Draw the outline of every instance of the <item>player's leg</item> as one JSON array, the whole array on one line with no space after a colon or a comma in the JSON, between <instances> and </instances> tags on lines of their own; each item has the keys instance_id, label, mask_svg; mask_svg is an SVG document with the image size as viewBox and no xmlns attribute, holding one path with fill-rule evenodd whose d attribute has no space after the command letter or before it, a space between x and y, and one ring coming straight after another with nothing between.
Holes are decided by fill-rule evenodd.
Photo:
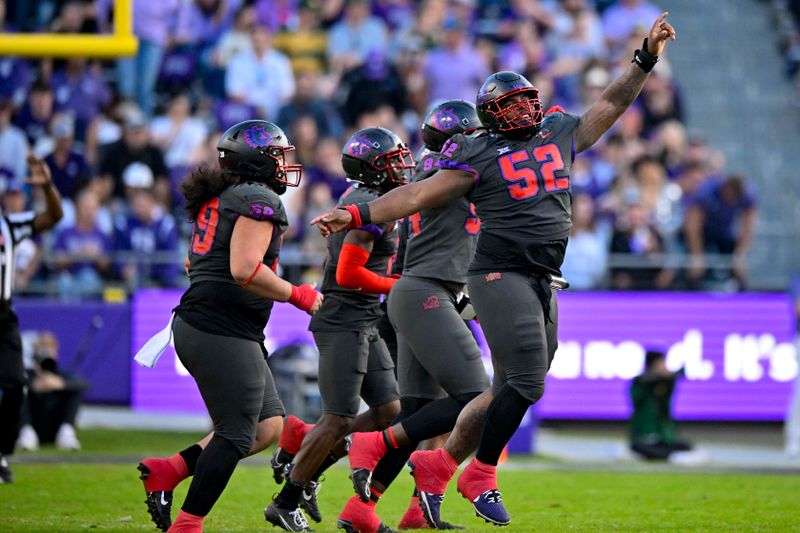
<instances>
[{"instance_id":1,"label":"player's leg","mask_svg":"<svg viewBox=\"0 0 800 533\"><path fill-rule=\"evenodd\" d=\"M25 381L21 339L19 331L17 318L7 302L0 302L0 484L12 482L13 478L8 461L7 456L12 455L19 433L20 420L24 394L23 385Z\"/></svg>"},{"instance_id":2,"label":"player's leg","mask_svg":"<svg viewBox=\"0 0 800 533\"><path fill-rule=\"evenodd\" d=\"M369 346L367 335L362 331L339 331L335 332L313 332L319 352L319 385L323 406L323 415L302 441L300 448L292 463L290 472L282 489L265 511L265 517L273 524L288 530L282 516L298 508L305 492L323 465L331 464L343 454L343 437L351 430L360 406L359 392L368 368Z\"/></svg>"},{"instance_id":3,"label":"player's leg","mask_svg":"<svg viewBox=\"0 0 800 533\"><path fill-rule=\"evenodd\" d=\"M399 414L401 409L393 362L386 344L377 331L371 328L368 331L369 349L368 370L361 388L361 396L370 408L367 412L374 412L373 424L367 431L386 428ZM381 494L379 491L373 491L371 500L363 501L356 496L349 501L339 516L337 526L347 531L356 531L368 533L391 531L376 514L375 506ZM357 435L364 433L353 433Z\"/></svg>"},{"instance_id":4,"label":"player's leg","mask_svg":"<svg viewBox=\"0 0 800 533\"><path fill-rule=\"evenodd\" d=\"M259 415L262 410L267 369L259 342L208 334L194 328L177 317L174 323L176 350L183 364L194 378L207 407L214 426L214 435L198 457L192 482L181 510L169 531L202 531L201 523L223 491L239 460L248 454L254 442Z\"/></svg>"},{"instance_id":5,"label":"player's leg","mask_svg":"<svg viewBox=\"0 0 800 533\"><path fill-rule=\"evenodd\" d=\"M143 459L139 464L140 477L145 483L146 492L150 493L148 497L148 509L154 522L168 528L171 523L171 507L174 489L182 481L194 475L196 464L201 453L211 441L214 435L213 430L199 441L168 457ZM254 441L247 455L254 455L267 448L276 441L281 432L283 424L283 407L278 396L274 381L265 359L266 372L263 401Z\"/></svg>"},{"instance_id":6,"label":"player's leg","mask_svg":"<svg viewBox=\"0 0 800 533\"><path fill-rule=\"evenodd\" d=\"M471 295L492 352L495 365L494 397L487 411L485 425L475 457L459 478L458 487L460 493L471 501L478 515L491 523L502 525L509 523L510 519L497 486L496 466L503 449L519 426L529 407L540 399L544 391L544 381L556 346L548 347L548 338L554 341L557 333L557 313L555 292L551 291L544 279L505 271L499 279L472 276L469 281ZM546 315L553 320L546 320Z\"/></svg>"}]
</instances>

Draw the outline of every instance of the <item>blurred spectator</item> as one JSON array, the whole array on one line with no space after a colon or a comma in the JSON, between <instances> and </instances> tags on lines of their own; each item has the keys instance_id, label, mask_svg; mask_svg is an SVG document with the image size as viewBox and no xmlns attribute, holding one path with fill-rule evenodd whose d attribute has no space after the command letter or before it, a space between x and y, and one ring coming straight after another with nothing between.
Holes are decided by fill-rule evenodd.
<instances>
[{"instance_id":1,"label":"blurred spectator","mask_svg":"<svg viewBox=\"0 0 800 533\"><path fill-rule=\"evenodd\" d=\"M725 283L732 278L737 289L743 289L746 276L746 255L749 250L756 223L756 200L754 194L748 189L744 176L733 174L724 179L712 178L699 187L686 214L685 229L685 240L691 256L689 273L690 281L699 282L706 276L706 280L712 283ZM710 253L733 258L733 268L717 268L707 272L703 254Z\"/></svg>"},{"instance_id":2,"label":"blurred spectator","mask_svg":"<svg viewBox=\"0 0 800 533\"><path fill-rule=\"evenodd\" d=\"M292 100L286 103L279 111L276 122L281 128L287 128L301 116L306 115L313 117L320 135L338 137L342 135L343 127L339 113L330 102L318 96L318 86L319 76L310 70L301 70L296 72L296 92Z\"/></svg>"},{"instance_id":3,"label":"blurred spectator","mask_svg":"<svg viewBox=\"0 0 800 533\"><path fill-rule=\"evenodd\" d=\"M100 228L97 222L99 210L99 200L95 192L90 189L85 189L76 196L75 206L76 212L74 225L60 230L53 247L56 259L56 267L59 272L58 286L60 295L69 297L84 296L96 296L102 293L103 279L107 275L110 264L111 243L109 238Z\"/></svg>"},{"instance_id":4,"label":"blurred spectator","mask_svg":"<svg viewBox=\"0 0 800 533\"><path fill-rule=\"evenodd\" d=\"M667 173L670 178L676 178L679 173L682 160L687 144L687 135L684 126L676 120L670 120L660 124L655 134L654 145L654 154L666 169Z\"/></svg>"},{"instance_id":5,"label":"blurred spectator","mask_svg":"<svg viewBox=\"0 0 800 533\"><path fill-rule=\"evenodd\" d=\"M369 53L375 50L386 52L388 48L388 39L385 24L378 18L370 15L370 0L346 0L346 4L343 19L332 27L328 36L327 52L331 67L336 72L342 72L358 65L365 61Z\"/></svg>"},{"instance_id":6,"label":"blurred spectator","mask_svg":"<svg viewBox=\"0 0 800 533\"><path fill-rule=\"evenodd\" d=\"M188 7L180 20L182 30L180 36L184 42L201 51L217 43L226 30L232 26L236 12L236 8L241 4L241 0L194 0L188 3Z\"/></svg>"},{"instance_id":7,"label":"blurred spectator","mask_svg":"<svg viewBox=\"0 0 800 533\"><path fill-rule=\"evenodd\" d=\"M406 107L406 91L399 73L382 51L375 50L370 52L365 62L344 74L339 87L346 95L342 109L346 124L355 124L363 113L376 110L385 104L391 106L397 115L401 114Z\"/></svg>"},{"instance_id":8,"label":"blurred spectator","mask_svg":"<svg viewBox=\"0 0 800 533\"><path fill-rule=\"evenodd\" d=\"M429 103L458 98L473 102L478 90L488 74L488 67L483 58L467 40L465 29L456 19L450 18L445 21L444 45L430 52L425 64L425 74L428 85L428 95Z\"/></svg>"},{"instance_id":9,"label":"blurred spectator","mask_svg":"<svg viewBox=\"0 0 800 533\"><path fill-rule=\"evenodd\" d=\"M212 54L212 63L215 67L222 68L226 68L234 56L243 51L251 50L251 34L255 26L255 15L252 6L244 5L239 8L235 15L232 27L222 35L216 44Z\"/></svg>"},{"instance_id":10,"label":"blurred spectator","mask_svg":"<svg viewBox=\"0 0 800 533\"><path fill-rule=\"evenodd\" d=\"M51 134L54 143L52 151L45 157L45 161L50 167L53 183L64 198L72 198L76 190L85 184L91 177L91 171L81 151L75 150L74 139L74 122L71 115L57 115L51 126Z\"/></svg>"},{"instance_id":11,"label":"blurred spectator","mask_svg":"<svg viewBox=\"0 0 800 533\"><path fill-rule=\"evenodd\" d=\"M286 54L296 75L301 71L306 71L318 75L323 74L326 64L326 58L327 34L321 30L319 12L318 8L307 1L302 1L299 7L297 27L291 28L286 28L275 36L274 43L275 48Z\"/></svg>"},{"instance_id":12,"label":"blurred spectator","mask_svg":"<svg viewBox=\"0 0 800 533\"><path fill-rule=\"evenodd\" d=\"M33 145L40 139L48 135L50 122L53 117L54 109L54 100L52 90L48 84L40 81L34 84L31 90L28 98L25 104L13 120L14 124L23 131L29 144Z\"/></svg>"},{"instance_id":13,"label":"blurred spectator","mask_svg":"<svg viewBox=\"0 0 800 533\"><path fill-rule=\"evenodd\" d=\"M273 120L281 106L285 104L293 95L295 91L294 77L288 60L285 55L272 48L272 35L266 27L256 26L252 33L252 50L244 50L232 58L225 79L226 94L230 99L255 106L263 117Z\"/></svg>"},{"instance_id":14,"label":"blurred spectator","mask_svg":"<svg viewBox=\"0 0 800 533\"><path fill-rule=\"evenodd\" d=\"M610 45L614 46L624 43L634 31L641 29L645 31L650 27L652 23L661 13L660 9L644 0L621 0L607 9L603 14L603 28L605 37Z\"/></svg>"},{"instance_id":15,"label":"blurred spectator","mask_svg":"<svg viewBox=\"0 0 800 533\"><path fill-rule=\"evenodd\" d=\"M59 342L52 332L47 331L40 334L36 340L33 350L33 368L28 371L29 385L27 398L28 416L28 424L20 431L19 444L23 449L36 449L39 444L55 443L59 449L70 450L79 450L81 446L76 434L75 423L81 403L81 395L88 388L88 384L84 379L73 376L59 368Z\"/></svg>"},{"instance_id":16,"label":"blurred spectator","mask_svg":"<svg viewBox=\"0 0 800 533\"><path fill-rule=\"evenodd\" d=\"M668 287L672 280L672 272L664 267L662 255L664 251L663 239L654 225L648 222L648 213L640 203L631 203L627 208L624 219L618 222L612 237L610 250L612 254L625 254L631 256L627 259L621 258L626 261L626 266L615 266L610 269L612 285L616 290L633 290L664 289Z\"/></svg>"},{"instance_id":17,"label":"blurred spectator","mask_svg":"<svg viewBox=\"0 0 800 533\"><path fill-rule=\"evenodd\" d=\"M126 173L130 211L115 218L114 239L114 250L118 252L134 252L117 265L122 279L131 287L137 288L154 283L159 286L169 287L176 286L181 269L178 251L178 229L174 218L157 203L152 184L152 175L149 186L146 178L148 170L145 165L133 165Z\"/></svg>"},{"instance_id":18,"label":"blurred spectator","mask_svg":"<svg viewBox=\"0 0 800 533\"><path fill-rule=\"evenodd\" d=\"M678 439L674 420L672 416L671 407L676 380L684 375L683 369L673 373L667 369L665 353L657 351L647 351L644 372L632 380L630 387L630 397L633 409L630 421L630 448L646 459L657 460L667 460L673 453L691 450L691 445L687 442Z\"/></svg>"},{"instance_id":19,"label":"blurred spectator","mask_svg":"<svg viewBox=\"0 0 800 533\"><path fill-rule=\"evenodd\" d=\"M309 115L301 115L290 125L288 134L296 149L293 155L300 162L305 165L309 165L313 164L316 158L316 148L319 138L319 133L314 118Z\"/></svg>"},{"instance_id":20,"label":"blurred spectator","mask_svg":"<svg viewBox=\"0 0 800 533\"><path fill-rule=\"evenodd\" d=\"M667 121L674 120L681 121L683 117L683 109L681 100L677 89L662 71L657 74L649 76L641 93L640 100L642 105L644 125L643 130L644 134L649 135L657 127Z\"/></svg>"},{"instance_id":21,"label":"blurred spectator","mask_svg":"<svg viewBox=\"0 0 800 533\"><path fill-rule=\"evenodd\" d=\"M592 198L585 194L579 194L574 197L572 205L572 226L564 262L561 269L571 288L581 290L595 289L599 287L605 275L608 250L605 237L596 227L594 216L594 207Z\"/></svg>"},{"instance_id":22,"label":"blurred spectator","mask_svg":"<svg viewBox=\"0 0 800 533\"><path fill-rule=\"evenodd\" d=\"M669 182L666 177L666 171L660 162L652 156L644 155L634 161L631 168L638 186L638 202L642 205L646 212L651 213L656 227L661 235L668 241L672 241L683 223L680 205L682 194L681 188L676 184ZM665 242L666 248L671 248L671 242Z\"/></svg>"},{"instance_id":23,"label":"blurred spectator","mask_svg":"<svg viewBox=\"0 0 800 533\"><path fill-rule=\"evenodd\" d=\"M133 0L133 20L134 32L139 40L138 50L135 56L117 59L117 82L120 93L127 98L135 100L141 109L148 115L152 112L155 104L154 91L164 52L170 41L175 36L184 4L184 0Z\"/></svg>"},{"instance_id":24,"label":"blurred spectator","mask_svg":"<svg viewBox=\"0 0 800 533\"><path fill-rule=\"evenodd\" d=\"M207 135L207 128L201 119L192 116L191 102L186 94L178 94L169 102L165 115L154 118L150 125L152 144L163 152L166 165L170 168L191 166L199 162L201 154L200 148Z\"/></svg>"},{"instance_id":25,"label":"blurred spectator","mask_svg":"<svg viewBox=\"0 0 800 533\"><path fill-rule=\"evenodd\" d=\"M159 200L163 202L168 198L169 190L166 165L161 151L151 143L147 120L141 112L132 112L126 119L123 130L123 136L121 140L107 147L104 155L99 166L100 179L106 181L112 188L114 197L122 198L124 194L123 172L131 163L136 162L142 163L148 167L154 176ZM101 198L102 202L107 199Z\"/></svg>"},{"instance_id":26,"label":"blurred spectator","mask_svg":"<svg viewBox=\"0 0 800 533\"><path fill-rule=\"evenodd\" d=\"M13 111L13 107L10 101L6 100L0 99L0 172L5 172L17 180L23 180L26 176L26 171L27 167L26 160L29 148L24 132L17 127L10 123Z\"/></svg>"},{"instance_id":27,"label":"blurred spectator","mask_svg":"<svg viewBox=\"0 0 800 533\"><path fill-rule=\"evenodd\" d=\"M284 27L291 27L294 18L296 5L296 0L256 0L250 3L253 3L257 23L268 28L273 32ZM337 4L339 0L326 0L326 4Z\"/></svg>"},{"instance_id":28,"label":"blurred spectator","mask_svg":"<svg viewBox=\"0 0 800 533\"><path fill-rule=\"evenodd\" d=\"M78 140L83 141L87 139L87 132L95 119L100 114L101 110L111 102L111 92L104 78L99 63L88 64L84 58L70 58L63 69L57 70L51 78L51 84L54 92L57 111L67 111L73 115L76 122L75 135Z\"/></svg>"}]
</instances>

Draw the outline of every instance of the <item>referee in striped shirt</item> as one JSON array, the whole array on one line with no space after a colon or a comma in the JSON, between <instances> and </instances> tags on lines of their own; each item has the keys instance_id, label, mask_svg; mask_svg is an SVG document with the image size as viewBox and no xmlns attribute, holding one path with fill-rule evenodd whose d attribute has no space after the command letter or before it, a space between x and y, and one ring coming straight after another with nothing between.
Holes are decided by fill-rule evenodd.
<instances>
[{"instance_id":1,"label":"referee in striped shirt","mask_svg":"<svg viewBox=\"0 0 800 533\"><path fill-rule=\"evenodd\" d=\"M0 484L12 482L12 476L6 456L12 454L18 435L25 376L23 362L21 340L17 317L12 308L11 300L14 283L15 262L14 258L15 248L22 240L35 234L52 228L62 217L61 199L52 181L48 165L32 156L28 156L30 176L26 183L43 188L46 200L46 210L40 214L30 211L5 215L0 208Z\"/></svg>"}]
</instances>

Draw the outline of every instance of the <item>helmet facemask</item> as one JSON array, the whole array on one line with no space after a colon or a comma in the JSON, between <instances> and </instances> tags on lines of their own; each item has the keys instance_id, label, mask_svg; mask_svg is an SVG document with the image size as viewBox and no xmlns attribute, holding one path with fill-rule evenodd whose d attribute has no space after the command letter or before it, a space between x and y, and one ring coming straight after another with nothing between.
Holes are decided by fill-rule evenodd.
<instances>
[{"instance_id":1,"label":"helmet facemask","mask_svg":"<svg viewBox=\"0 0 800 533\"><path fill-rule=\"evenodd\" d=\"M494 118L497 124L496 130L500 132L508 132L531 133L537 130L543 119L543 113L538 90L532 87L523 87L507 93L492 101L486 103L483 110ZM521 95L514 101L509 103L509 99L516 95Z\"/></svg>"},{"instance_id":2,"label":"helmet facemask","mask_svg":"<svg viewBox=\"0 0 800 533\"><path fill-rule=\"evenodd\" d=\"M290 152L295 150L294 146L290 145L285 147L277 146L268 146L260 149L261 154L272 158L275 162L275 170L273 178L278 182L290 187L298 187L302 176L302 164L286 164L286 152Z\"/></svg>"},{"instance_id":3,"label":"helmet facemask","mask_svg":"<svg viewBox=\"0 0 800 533\"><path fill-rule=\"evenodd\" d=\"M412 155L409 149L405 145L381 154L375 158L371 164L376 171L386 173L391 183L389 189L409 183L411 171L415 168L415 163Z\"/></svg>"}]
</instances>

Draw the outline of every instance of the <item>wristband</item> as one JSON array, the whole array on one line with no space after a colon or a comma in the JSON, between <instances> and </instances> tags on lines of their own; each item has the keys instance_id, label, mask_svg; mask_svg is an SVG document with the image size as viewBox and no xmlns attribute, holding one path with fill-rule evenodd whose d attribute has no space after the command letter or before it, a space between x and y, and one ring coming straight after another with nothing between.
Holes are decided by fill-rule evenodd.
<instances>
[{"instance_id":1,"label":"wristband","mask_svg":"<svg viewBox=\"0 0 800 533\"><path fill-rule=\"evenodd\" d=\"M358 203L344 206L339 208L351 213L351 220L346 229L354 229L371 224L371 218L369 206L365 203Z\"/></svg>"},{"instance_id":2,"label":"wristband","mask_svg":"<svg viewBox=\"0 0 800 533\"><path fill-rule=\"evenodd\" d=\"M648 47L648 39L645 38L641 49L636 49L632 62L638 65L644 72L649 73L654 67L659 60L659 56L650 54L647 49Z\"/></svg>"},{"instance_id":3,"label":"wristband","mask_svg":"<svg viewBox=\"0 0 800 533\"><path fill-rule=\"evenodd\" d=\"M312 308L317 296L317 291L310 285L304 284L300 286L291 285L291 294L288 300L289 303L302 310L308 312Z\"/></svg>"}]
</instances>

